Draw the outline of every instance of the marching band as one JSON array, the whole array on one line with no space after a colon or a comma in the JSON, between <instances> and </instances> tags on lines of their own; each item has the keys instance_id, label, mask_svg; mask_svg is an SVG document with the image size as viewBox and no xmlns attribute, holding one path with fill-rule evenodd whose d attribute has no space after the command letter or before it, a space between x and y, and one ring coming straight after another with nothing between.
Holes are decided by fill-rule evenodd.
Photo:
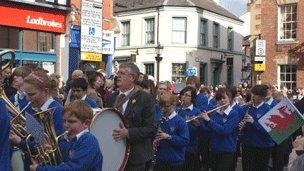
<instances>
[{"instance_id":1,"label":"marching band","mask_svg":"<svg viewBox=\"0 0 304 171\"><path fill-rule=\"evenodd\" d=\"M265 130L258 121L262 117L282 99L283 95L265 85L255 85L250 90L251 99L248 103L248 93L238 91L236 87L222 87L213 92L207 87L201 87L199 80L196 76L187 77L186 86L177 95L169 91L170 87L167 82L159 82L156 87L152 85L140 87L139 70L137 66L131 63L120 64L117 75L115 89L102 90L110 92L103 98L99 93L99 87L105 83L104 75L96 72L87 76L84 72L78 77L72 79L66 92L69 96L67 102L60 102L52 96L51 91L55 88L49 76L42 68L30 66L23 66L15 68L11 76L13 81L9 87L14 89L15 93L8 98L2 85L1 89L0 108L0 170L7 171L32 170L102 170L103 162L110 162L106 159L108 154L103 154L103 148L115 148L115 144L108 146L97 141L98 134L91 134L89 130L91 123L94 122L93 109L105 107L114 108L121 114L126 125L118 124L116 128L109 133L115 141L125 141L130 153L126 153L128 161L123 161L120 168L113 168L113 170L129 170L182 171L198 171L203 169L217 171L235 171L237 158L241 156L243 171L260 170L283 170L286 161L278 157L290 154L280 149L292 144L289 140L284 147L275 142ZM294 152L292 157L303 155ZM1 72L1 86L4 78ZM297 143L302 139L297 138Z\"/></svg>"}]
</instances>

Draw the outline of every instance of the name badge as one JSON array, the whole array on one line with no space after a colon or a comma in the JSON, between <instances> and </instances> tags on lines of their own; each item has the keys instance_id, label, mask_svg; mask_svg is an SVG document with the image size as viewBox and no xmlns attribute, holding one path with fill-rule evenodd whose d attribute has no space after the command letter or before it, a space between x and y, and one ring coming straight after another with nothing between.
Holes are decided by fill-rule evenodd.
<instances>
[{"instance_id":1,"label":"name badge","mask_svg":"<svg viewBox=\"0 0 304 171\"><path fill-rule=\"evenodd\" d=\"M176 128L174 127L170 127L171 132L174 132Z\"/></svg>"},{"instance_id":2,"label":"name badge","mask_svg":"<svg viewBox=\"0 0 304 171\"><path fill-rule=\"evenodd\" d=\"M227 121L227 119L225 118L223 118L223 123L226 123Z\"/></svg>"}]
</instances>

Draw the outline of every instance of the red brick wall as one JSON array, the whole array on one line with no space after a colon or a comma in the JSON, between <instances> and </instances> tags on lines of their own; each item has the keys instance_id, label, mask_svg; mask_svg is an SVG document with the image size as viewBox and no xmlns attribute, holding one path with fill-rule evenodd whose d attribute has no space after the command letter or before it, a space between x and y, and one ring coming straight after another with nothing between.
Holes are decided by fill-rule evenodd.
<instances>
[{"instance_id":1,"label":"red brick wall","mask_svg":"<svg viewBox=\"0 0 304 171\"><path fill-rule=\"evenodd\" d=\"M274 56L280 55L284 56L290 48L293 48L303 42L304 42L304 17L303 13L304 9L304 0L299 0L297 7L297 15L298 19L297 30L297 43L289 44L277 45L278 30L278 6L276 0L265 0L267 1L262 1L261 8L261 37L266 40L266 71L261 75L261 79L262 83L277 84L277 78L278 80L277 71L277 62ZM304 87L304 70L297 70L297 87ZM300 68L304 68L304 67L297 67ZM290 56L288 59L290 60ZM304 53L304 47L303 50Z\"/></svg>"}]
</instances>

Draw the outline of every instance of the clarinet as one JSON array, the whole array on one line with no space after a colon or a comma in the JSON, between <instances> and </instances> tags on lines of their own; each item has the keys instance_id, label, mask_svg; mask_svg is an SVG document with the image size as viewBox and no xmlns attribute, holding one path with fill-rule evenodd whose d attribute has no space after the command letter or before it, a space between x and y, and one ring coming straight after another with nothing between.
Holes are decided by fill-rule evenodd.
<instances>
[{"instance_id":1,"label":"clarinet","mask_svg":"<svg viewBox=\"0 0 304 171\"><path fill-rule=\"evenodd\" d=\"M156 154L158 150L159 145L159 141L155 139L153 141L153 153L152 166L154 166L156 162ZM163 125L166 120L166 117L162 116L161 121L160 119L160 124L158 126L158 133L162 132Z\"/></svg>"},{"instance_id":2,"label":"clarinet","mask_svg":"<svg viewBox=\"0 0 304 171\"><path fill-rule=\"evenodd\" d=\"M246 122L244 118L239 124L239 131L238 136L241 136L243 132L244 127L246 126ZM246 114L244 115L251 115L249 113L250 107L251 109L252 104L249 104L247 111L246 109Z\"/></svg>"}]
</instances>

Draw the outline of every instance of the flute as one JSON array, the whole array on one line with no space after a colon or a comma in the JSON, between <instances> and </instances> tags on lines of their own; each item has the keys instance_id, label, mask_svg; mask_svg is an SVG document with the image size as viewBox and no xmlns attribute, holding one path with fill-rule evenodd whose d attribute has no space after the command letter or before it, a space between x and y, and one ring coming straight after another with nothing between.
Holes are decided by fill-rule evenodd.
<instances>
[{"instance_id":1,"label":"flute","mask_svg":"<svg viewBox=\"0 0 304 171\"><path fill-rule=\"evenodd\" d=\"M212 113L212 112L220 109L227 106L227 105L231 105L228 103L227 103L223 105L213 109L206 112L204 112L200 114L199 115L187 120L186 119L186 123L190 122L199 118L202 117L203 114L207 114Z\"/></svg>"}]
</instances>

